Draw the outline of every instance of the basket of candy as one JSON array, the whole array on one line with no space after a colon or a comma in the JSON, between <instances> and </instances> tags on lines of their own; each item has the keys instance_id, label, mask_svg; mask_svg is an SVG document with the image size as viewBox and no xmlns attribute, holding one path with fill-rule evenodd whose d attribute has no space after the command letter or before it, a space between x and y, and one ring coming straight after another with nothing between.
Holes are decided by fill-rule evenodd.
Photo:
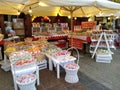
<instances>
[{"instance_id":1,"label":"basket of candy","mask_svg":"<svg viewBox=\"0 0 120 90\"><path fill-rule=\"evenodd\" d=\"M14 47L8 47L4 52L7 56L11 55L9 54L16 51L17 49Z\"/></svg>"},{"instance_id":2,"label":"basket of candy","mask_svg":"<svg viewBox=\"0 0 120 90\"><path fill-rule=\"evenodd\" d=\"M65 67L66 69L73 70L79 69L79 65L75 64L76 63L72 63L70 64L66 64Z\"/></svg>"},{"instance_id":3,"label":"basket of candy","mask_svg":"<svg viewBox=\"0 0 120 90\"><path fill-rule=\"evenodd\" d=\"M80 80L79 79L77 74L79 67L80 66L74 63L72 64L66 64L64 67L66 72L65 81L69 83L76 83Z\"/></svg>"},{"instance_id":4,"label":"basket of candy","mask_svg":"<svg viewBox=\"0 0 120 90\"><path fill-rule=\"evenodd\" d=\"M16 81L20 89L21 90L36 90L35 84L36 80L36 78L35 74L25 74L27 75L22 75L18 76L17 81Z\"/></svg>"},{"instance_id":5,"label":"basket of candy","mask_svg":"<svg viewBox=\"0 0 120 90\"><path fill-rule=\"evenodd\" d=\"M78 56L77 60L78 58L77 63L72 62L74 63L66 63L64 66L66 73L65 77L65 81L69 83L77 83L79 80L77 73L79 69L79 64L78 66L79 60L79 53L77 49L73 47L71 48L70 48L67 50L74 49L75 49L78 55Z\"/></svg>"},{"instance_id":6,"label":"basket of candy","mask_svg":"<svg viewBox=\"0 0 120 90\"><path fill-rule=\"evenodd\" d=\"M33 58L32 54L27 51L23 50L19 50L21 51L18 51L10 53L9 58L11 63L13 64L17 61L22 60L28 60L29 58L29 60Z\"/></svg>"},{"instance_id":7,"label":"basket of candy","mask_svg":"<svg viewBox=\"0 0 120 90\"><path fill-rule=\"evenodd\" d=\"M32 42L32 38L30 37L28 37L24 39L25 43L31 43Z\"/></svg>"},{"instance_id":8,"label":"basket of candy","mask_svg":"<svg viewBox=\"0 0 120 90\"><path fill-rule=\"evenodd\" d=\"M36 59L33 58L32 54L27 51L22 50L20 51L13 52L9 55L10 57L9 58L11 63L14 67L16 69L21 69L26 67L30 67L31 66L36 65Z\"/></svg>"},{"instance_id":9,"label":"basket of candy","mask_svg":"<svg viewBox=\"0 0 120 90\"><path fill-rule=\"evenodd\" d=\"M35 64L36 64L35 61L35 59L29 59L31 60L27 59L23 59L25 60L20 60L16 61L13 65L14 65L15 69L20 69L32 66Z\"/></svg>"},{"instance_id":10,"label":"basket of candy","mask_svg":"<svg viewBox=\"0 0 120 90\"><path fill-rule=\"evenodd\" d=\"M56 59L63 60L71 55L71 53L66 50L61 50L63 51L60 51L56 53L55 54L54 56Z\"/></svg>"}]
</instances>

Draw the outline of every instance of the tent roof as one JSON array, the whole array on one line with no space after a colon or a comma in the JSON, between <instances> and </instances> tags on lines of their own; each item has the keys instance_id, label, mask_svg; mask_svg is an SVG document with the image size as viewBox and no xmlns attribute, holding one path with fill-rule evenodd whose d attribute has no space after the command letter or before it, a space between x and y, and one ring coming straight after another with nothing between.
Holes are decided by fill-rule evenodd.
<instances>
[{"instance_id":1,"label":"tent roof","mask_svg":"<svg viewBox=\"0 0 120 90\"><path fill-rule=\"evenodd\" d=\"M59 12L62 15L67 16L65 15L70 15L70 13L69 12L64 10L61 8L60 8L61 6L68 7L79 7L79 9L74 12L74 16L79 16L93 14L93 15L96 14L101 11L107 13L118 12L119 9L120 11L120 4L112 2L107 0L1 0L0 3L1 8L0 9L0 14L7 14L18 15L18 11L22 11L23 12L28 13L29 8L31 7L32 11L31 15L32 14L38 16L56 16ZM38 5L39 1L40 1L41 5L40 6ZM113 10L116 9L118 10Z\"/></svg>"}]
</instances>

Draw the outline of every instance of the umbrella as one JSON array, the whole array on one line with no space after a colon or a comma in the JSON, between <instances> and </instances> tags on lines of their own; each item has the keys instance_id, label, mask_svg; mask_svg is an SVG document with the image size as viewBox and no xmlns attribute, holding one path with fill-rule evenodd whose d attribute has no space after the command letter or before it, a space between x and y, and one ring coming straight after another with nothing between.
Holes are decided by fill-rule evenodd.
<instances>
[{"instance_id":1,"label":"umbrella","mask_svg":"<svg viewBox=\"0 0 120 90\"><path fill-rule=\"evenodd\" d=\"M19 10L20 11L27 13L30 8L31 6L32 11L31 15L32 14L36 16L55 16L59 13L61 14L59 15L66 16L70 15L70 12L67 11L67 12L60 7L70 7L70 9L72 5L73 10L75 6L74 14L72 15L76 16L80 16L95 15L99 13L100 13L100 11L103 13L111 13L117 11L117 13L120 8L120 4L116 3L106 0L0 0L0 7L1 5L0 12L2 14L12 14L17 15ZM41 4L38 3L40 2Z\"/></svg>"},{"instance_id":2,"label":"umbrella","mask_svg":"<svg viewBox=\"0 0 120 90\"><path fill-rule=\"evenodd\" d=\"M63 16L67 16L71 15L71 27L72 25L72 17L77 16L75 17L80 16L96 15L100 13L107 13L105 14L109 13L118 12L120 8L120 4L110 1L106 0L39 0L41 1L37 0L1 0L0 3L1 6L0 11L1 14L16 14L17 16L18 12L18 11L22 11L23 12L28 13L28 10L31 9L32 9L32 13L30 14L37 16L55 16L59 13Z\"/></svg>"},{"instance_id":3,"label":"umbrella","mask_svg":"<svg viewBox=\"0 0 120 90\"><path fill-rule=\"evenodd\" d=\"M62 11L62 14L69 15L71 15L71 29L73 29L73 23L72 23L74 13L76 16L85 15L83 16L90 15L94 15L98 14L102 12L103 14L103 12L106 13L111 13L119 10L120 8L120 4L116 3L106 0L50 0L48 1L53 1L53 4L48 2L45 3L52 4L53 6L56 5L54 6L58 6L62 7L60 9L65 11Z\"/></svg>"}]
</instances>

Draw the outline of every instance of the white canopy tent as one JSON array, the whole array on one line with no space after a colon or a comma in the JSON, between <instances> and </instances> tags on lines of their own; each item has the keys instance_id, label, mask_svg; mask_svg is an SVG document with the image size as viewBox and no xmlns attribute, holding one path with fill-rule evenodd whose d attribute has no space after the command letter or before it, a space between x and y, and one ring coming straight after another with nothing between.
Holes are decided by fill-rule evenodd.
<instances>
[{"instance_id":1,"label":"white canopy tent","mask_svg":"<svg viewBox=\"0 0 120 90\"><path fill-rule=\"evenodd\" d=\"M71 17L71 28L73 28L72 25L73 25L72 22L73 15L76 16L81 16L96 15L100 13L104 13L106 14L108 13L119 12L120 8L120 4L110 1L106 0L1 0L0 3L1 8L0 9L0 14L12 14L17 15L18 13L18 11L28 13L28 10L31 9L32 11L32 13L30 14L37 16L55 16L59 13L61 15L66 16L70 15Z\"/></svg>"},{"instance_id":2,"label":"white canopy tent","mask_svg":"<svg viewBox=\"0 0 120 90\"><path fill-rule=\"evenodd\" d=\"M76 10L74 10L74 14L72 15L76 16L80 16L95 15L100 13L100 12L108 14L106 13L110 13L117 12L120 10L120 4L116 3L106 0L1 0L0 3L1 8L0 9L0 14L9 14L18 15L18 11L23 11L21 12L30 13L27 11L31 8L32 9L32 13L30 14L37 16L56 16L58 13L63 16L67 16L71 13L62 8L60 7L77 7L77 10L76 8L72 8ZM38 5L39 3L40 5L40 6ZM79 10L78 8L79 6Z\"/></svg>"}]
</instances>

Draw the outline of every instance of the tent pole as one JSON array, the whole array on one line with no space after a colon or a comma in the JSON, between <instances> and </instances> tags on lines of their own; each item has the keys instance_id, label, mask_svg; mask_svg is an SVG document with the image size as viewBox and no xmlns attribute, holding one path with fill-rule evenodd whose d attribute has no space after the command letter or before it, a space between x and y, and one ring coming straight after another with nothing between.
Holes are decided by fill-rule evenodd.
<instances>
[{"instance_id":1,"label":"tent pole","mask_svg":"<svg viewBox=\"0 0 120 90\"><path fill-rule=\"evenodd\" d=\"M82 7L78 6L74 6L76 7L72 6L66 7L63 6L60 8L66 11L70 12L71 20L71 30L72 32L74 28L73 25L73 12L79 9L80 8Z\"/></svg>"},{"instance_id":2,"label":"tent pole","mask_svg":"<svg viewBox=\"0 0 120 90\"><path fill-rule=\"evenodd\" d=\"M74 12L70 11L71 19L71 31L73 31L73 13Z\"/></svg>"}]
</instances>

